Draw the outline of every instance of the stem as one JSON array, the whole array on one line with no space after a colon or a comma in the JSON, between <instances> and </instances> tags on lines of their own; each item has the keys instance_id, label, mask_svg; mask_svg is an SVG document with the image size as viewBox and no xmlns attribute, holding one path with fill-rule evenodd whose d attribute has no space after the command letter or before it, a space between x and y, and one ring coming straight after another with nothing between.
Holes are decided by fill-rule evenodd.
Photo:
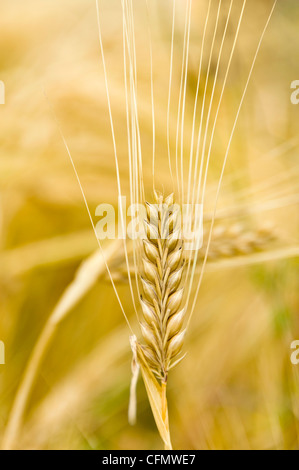
<instances>
[{"instance_id":1,"label":"stem","mask_svg":"<svg viewBox=\"0 0 299 470\"><path fill-rule=\"evenodd\" d=\"M36 345L24 374L24 377L18 390L11 412L2 444L2 450L12 450L13 448L23 421L23 417L35 382L36 376L53 337L55 329L55 325L48 323L44 329Z\"/></svg>"},{"instance_id":2,"label":"stem","mask_svg":"<svg viewBox=\"0 0 299 470\"><path fill-rule=\"evenodd\" d=\"M1 447L4 450L10 450L14 448L23 423L25 413L40 369L44 358L56 333L57 329L61 323L70 313L76 304L82 299L95 283L105 272L105 268L107 261L111 259L117 250L120 241L112 243L105 251L105 259L101 251L97 251L94 253L82 263L77 271L73 280L63 293L54 310L48 319L33 349L17 391L8 420Z\"/></svg>"},{"instance_id":3,"label":"stem","mask_svg":"<svg viewBox=\"0 0 299 470\"><path fill-rule=\"evenodd\" d=\"M169 434L169 426L168 413L167 394L167 376L162 382L161 387L162 385L162 393L161 391L162 397L162 418L164 422ZM170 442L169 440L169 446L165 444L165 450L172 450L171 440Z\"/></svg>"},{"instance_id":4,"label":"stem","mask_svg":"<svg viewBox=\"0 0 299 470\"><path fill-rule=\"evenodd\" d=\"M162 381L162 418L164 422L168 424L167 421L167 398L166 396L167 382Z\"/></svg>"}]
</instances>

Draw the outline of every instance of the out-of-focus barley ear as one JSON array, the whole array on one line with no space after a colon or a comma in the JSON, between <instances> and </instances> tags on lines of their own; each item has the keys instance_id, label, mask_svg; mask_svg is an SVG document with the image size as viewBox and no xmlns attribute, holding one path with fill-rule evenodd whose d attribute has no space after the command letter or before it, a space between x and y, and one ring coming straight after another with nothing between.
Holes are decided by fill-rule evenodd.
<instances>
[{"instance_id":1,"label":"out-of-focus barley ear","mask_svg":"<svg viewBox=\"0 0 299 470\"><path fill-rule=\"evenodd\" d=\"M212 262L213 264L213 271L216 267L216 263L219 262L219 268L221 265L221 261L229 259L233 262L243 255L245 265L247 256L250 261L250 255L260 255L263 259L263 254L271 253L275 256L279 257L280 249L278 253L272 251L277 244L282 242L281 238L274 227L266 225L248 230L242 224L238 223L228 227L227 224L220 224L216 225L213 231L213 237L209 249L209 256L207 266L207 270ZM127 276L127 269L121 257L116 258L112 267L112 274L114 282L126 282ZM206 242L208 235L207 228L204 228L203 237L204 242L202 248L198 254L198 260L202 261L207 247ZM146 240L144 240L144 248L149 256L155 261L155 251L151 244ZM141 277L141 282L144 289L144 296L148 295L153 296L152 286ZM192 251L184 250L184 255L185 261L188 261L189 257L193 255ZM280 254L283 258L286 254L283 250ZM109 276L107 274L105 279L110 282ZM132 268L131 276L135 274L133 267ZM296 252L296 247L289 252ZM199 268L195 271L198 275Z\"/></svg>"}]
</instances>

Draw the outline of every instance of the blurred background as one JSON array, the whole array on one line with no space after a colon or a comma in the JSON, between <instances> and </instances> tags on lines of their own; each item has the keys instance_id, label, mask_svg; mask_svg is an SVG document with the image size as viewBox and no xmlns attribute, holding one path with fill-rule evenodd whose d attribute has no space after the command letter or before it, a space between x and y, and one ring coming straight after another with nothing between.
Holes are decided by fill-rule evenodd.
<instances>
[{"instance_id":1,"label":"blurred background","mask_svg":"<svg viewBox=\"0 0 299 470\"><path fill-rule=\"evenodd\" d=\"M117 188L113 149L99 44L95 2L91 0L1 1L0 76L6 87L6 104L1 106L0 209L0 339L5 343L6 365L0 365L0 443L9 430L11 447L47 449L158 449L162 447L141 379L138 385L138 420L135 427L128 426L127 415L131 370L129 332L97 251L97 244L60 131L65 136L93 215L99 203L117 204ZM298 137L299 106L291 104L291 82L299 79L298 0L279 0L264 39L232 143L220 197L211 253L185 347L188 356L171 374L169 381L170 424L174 449L297 449L299 442L299 367L290 363L291 341L299 339L298 248ZM138 105L147 196L151 198L152 121L149 44L152 40L158 190L172 191L167 158L166 126L172 20L172 1L148 0L148 13L145 1L134 1L138 86ZM224 155L257 44L273 4L272 0L249 0L246 10L217 125L209 172L205 219L208 230ZM120 0L100 0L100 17L123 192L129 192L123 53L122 12ZM185 151L188 156L202 33L208 1L193 1L185 117ZM181 73L186 2L177 0L170 121L171 150L175 150L178 101ZM114 242L103 244L125 310L135 326L134 313L120 247ZM215 95L219 98L242 2L235 2L223 54ZM221 37L218 33L211 68L208 97L212 87ZM207 39L211 40L218 1L212 0ZM223 31L229 2L224 0L220 22ZM209 50L207 46L203 70L204 80Z\"/></svg>"}]
</instances>

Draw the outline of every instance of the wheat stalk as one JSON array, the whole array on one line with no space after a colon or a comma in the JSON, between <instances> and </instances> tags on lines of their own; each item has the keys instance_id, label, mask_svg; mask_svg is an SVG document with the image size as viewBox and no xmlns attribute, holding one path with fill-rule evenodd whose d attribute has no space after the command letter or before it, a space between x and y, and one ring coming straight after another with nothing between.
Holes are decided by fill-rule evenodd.
<instances>
[{"instance_id":1,"label":"wheat stalk","mask_svg":"<svg viewBox=\"0 0 299 470\"><path fill-rule=\"evenodd\" d=\"M72 311L74 307L86 294L100 277L104 275L107 261L114 256L115 252L119 249L119 240L112 242L104 251L98 250L82 262L78 269L72 282L68 285L48 319L42 330L30 357L17 391L10 414L1 446L2 449L9 450L15 447L23 421L27 406L39 371L43 361L58 328L61 324Z\"/></svg>"},{"instance_id":2,"label":"wheat stalk","mask_svg":"<svg viewBox=\"0 0 299 470\"><path fill-rule=\"evenodd\" d=\"M185 308L180 309L183 298L183 290L181 283L184 270L184 245L180 235L179 210L175 208L173 194L164 199L162 195L155 194L156 205L146 203L147 217L145 224L146 239L143 240L143 251L142 255L143 267L143 275L141 279L143 294L140 299L143 313L143 319L141 326L143 337L146 343L142 348L149 365L154 374L160 379L162 383L166 383L169 369L175 364L173 362L181 351L185 333L183 327ZM183 358L174 361L176 363Z\"/></svg>"}]
</instances>

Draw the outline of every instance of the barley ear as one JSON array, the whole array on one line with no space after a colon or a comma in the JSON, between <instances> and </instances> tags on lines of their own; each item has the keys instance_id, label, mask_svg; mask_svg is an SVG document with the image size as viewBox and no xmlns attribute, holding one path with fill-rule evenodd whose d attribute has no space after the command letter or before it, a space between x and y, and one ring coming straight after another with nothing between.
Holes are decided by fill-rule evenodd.
<instances>
[{"instance_id":1,"label":"barley ear","mask_svg":"<svg viewBox=\"0 0 299 470\"><path fill-rule=\"evenodd\" d=\"M178 363L181 359L179 355L182 349L185 332L183 326L185 315L185 309L182 305L184 291L181 285L184 269L184 246L181 234L180 208L174 204L174 198L173 194L165 198L155 191L155 204L145 203L147 217L144 223L146 237L143 241L143 251L142 255L143 273L140 277L143 293L140 298L140 302L143 314L140 326L145 344L134 343L132 348L136 355L141 371L156 424L166 449L172 449L169 430L167 398L166 393L168 373L171 367Z\"/></svg>"},{"instance_id":2,"label":"barley ear","mask_svg":"<svg viewBox=\"0 0 299 470\"><path fill-rule=\"evenodd\" d=\"M177 363L178 356L182 349L185 332L183 326L185 315L185 310L182 306L184 290L180 287L184 271L184 244L181 238L180 213L179 207L174 204L174 195L164 198L161 194L155 193L155 204L146 203L147 218L144 222L146 238L143 242L143 274L141 278L143 293L140 299L143 315L143 320L141 324L141 328L145 344L141 348L152 373L163 383L167 382L168 371L172 366L174 359Z\"/></svg>"}]
</instances>

